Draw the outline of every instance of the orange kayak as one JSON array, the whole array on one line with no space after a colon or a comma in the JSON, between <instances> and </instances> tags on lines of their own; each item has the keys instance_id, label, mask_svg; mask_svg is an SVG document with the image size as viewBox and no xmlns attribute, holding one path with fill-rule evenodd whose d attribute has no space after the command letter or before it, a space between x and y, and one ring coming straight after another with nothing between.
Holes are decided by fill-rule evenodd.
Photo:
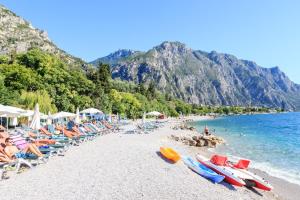
<instances>
[{"instance_id":1,"label":"orange kayak","mask_svg":"<svg viewBox=\"0 0 300 200\"><path fill-rule=\"evenodd\" d=\"M175 151L171 148L165 147L160 147L160 153L166 158L174 162L178 162L176 161L180 160L180 155Z\"/></svg>"}]
</instances>

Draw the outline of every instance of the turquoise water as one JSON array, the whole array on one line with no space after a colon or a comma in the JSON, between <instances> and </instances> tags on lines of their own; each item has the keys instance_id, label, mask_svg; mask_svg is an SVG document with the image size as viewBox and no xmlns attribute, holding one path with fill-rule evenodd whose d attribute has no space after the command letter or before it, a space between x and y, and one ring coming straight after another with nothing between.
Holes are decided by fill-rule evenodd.
<instances>
[{"instance_id":1,"label":"turquoise water","mask_svg":"<svg viewBox=\"0 0 300 200\"><path fill-rule=\"evenodd\" d=\"M215 151L219 153L225 154L234 158L249 158L252 162L250 166L263 170L271 175L288 180L289 181L300 185L300 113L281 113L279 114L267 114L245 115L222 117L212 120L199 121L192 124L201 132L203 131L205 124L209 127L211 131L215 130L215 134L221 136L226 140L227 144L219 146Z\"/></svg>"}]
</instances>

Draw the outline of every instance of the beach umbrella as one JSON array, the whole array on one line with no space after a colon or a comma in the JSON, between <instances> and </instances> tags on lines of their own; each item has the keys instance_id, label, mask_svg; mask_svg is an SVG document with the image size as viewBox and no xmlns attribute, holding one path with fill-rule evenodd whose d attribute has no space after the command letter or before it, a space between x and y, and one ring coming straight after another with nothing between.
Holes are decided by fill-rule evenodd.
<instances>
[{"instance_id":1,"label":"beach umbrella","mask_svg":"<svg viewBox=\"0 0 300 200\"><path fill-rule=\"evenodd\" d=\"M21 115L25 110L18 108L10 106L5 106L0 104L0 115L6 115L6 117L17 117Z\"/></svg>"},{"instance_id":2,"label":"beach umbrella","mask_svg":"<svg viewBox=\"0 0 300 200\"><path fill-rule=\"evenodd\" d=\"M48 115L45 114L40 112L40 118L44 120L47 120L48 119Z\"/></svg>"},{"instance_id":3,"label":"beach umbrella","mask_svg":"<svg viewBox=\"0 0 300 200\"><path fill-rule=\"evenodd\" d=\"M38 130L41 128L40 119L40 115L38 102L35 106L33 118L31 123L30 126L31 129Z\"/></svg>"},{"instance_id":4,"label":"beach umbrella","mask_svg":"<svg viewBox=\"0 0 300 200\"><path fill-rule=\"evenodd\" d=\"M5 106L1 105L4 107L5 107L5 109L9 112L13 112L21 114L22 113L27 112L23 109L11 106Z\"/></svg>"},{"instance_id":5,"label":"beach umbrella","mask_svg":"<svg viewBox=\"0 0 300 200\"><path fill-rule=\"evenodd\" d=\"M90 114L94 114L98 113L103 114L103 112L95 108L90 108L80 111L80 113Z\"/></svg>"},{"instance_id":6,"label":"beach umbrella","mask_svg":"<svg viewBox=\"0 0 300 200\"><path fill-rule=\"evenodd\" d=\"M0 104L0 114L2 117L6 117L6 125L8 130L8 118L12 118L20 116L22 112L26 111L24 110L16 107L10 106L5 106ZM14 121L15 123L16 124L15 120L14 120L11 121L12 125Z\"/></svg>"},{"instance_id":7,"label":"beach umbrella","mask_svg":"<svg viewBox=\"0 0 300 200\"><path fill-rule=\"evenodd\" d=\"M18 122L17 117L12 117L10 121L10 125L13 126L17 126Z\"/></svg>"},{"instance_id":8,"label":"beach umbrella","mask_svg":"<svg viewBox=\"0 0 300 200\"><path fill-rule=\"evenodd\" d=\"M111 123L112 121L112 115L110 114L109 113L107 121Z\"/></svg>"},{"instance_id":9,"label":"beach umbrella","mask_svg":"<svg viewBox=\"0 0 300 200\"><path fill-rule=\"evenodd\" d=\"M82 115L82 120L85 121L86 119L86 114L84 112Z\"/></svg>"},{"instance_id":10,"label":"beach umbrella","mask_svg":"<svg viewBox=\"0 0 300 200\"><path fill-rule=\"evenodd\" d=\"M118 124L120 120L120 117L118 113L117 112L116 118Z\"/></svg>"},{"instance_id":11,"label":"beach umbrella","mask_svg":"<svg viewBox=\"0 0 300 200\"><path fill-rule=\"evenodd\" d=\"M22 117L28 117L28 118L33 116L34 114L34 110L26 110L19 115Z\"/></svg>"},{"instance_id":12,"label":"beach umbrella","mask_svg":"<svg viewBox=\"0 0 300 200\"><path fill-rule=\"evenodd\" d=\"M29 119L30 120L31 120L34 114L34 110L26 110L23 112L18 116L23 117L28 117ZM40 118L43 119L47 119L48 115L44 115L46 114L40 112Z\"/></svg>"},{"instance_id":13,"label":"beach umbrella","mask_svg":"<svg viewBox=\"0 0 300 200\"><path fill-rule=\"evenodd\" d=\"M146 113L144 111L142 118L142 122L144 125L146 118Z\"/></svg>"},{"instance_id":14,"label":"beach umbrella","mask_svg":"<svg viewBox=\"0 0 300 200\"><path fill-rule=\"evenodd\" d=\"M51 125L52 123L51 112L49 110L47 118L47 125Z\"/></svg>"},{"instance_id":15,"label":"beach umbrella","mask_svg":"<svg viewBox=\"0 0 300 200\"><path fill-rule=\"evenodd\" d=\"M158 116L163 115L159 112L157 111L153 111L148 113L145 115L154 116Z\"/></svg>"},{"instance_id":16,"label":"beach umbrella","mask_svg":"<svg viewBox=\"0 0 300 200\"><path fill-rule=\"evenodd\" d=\"M77 108L76 111L75 123L79 124L80 123L80 119L79 108Z\"/></svg>"},{"instance_id":17,"label":"beach umbrella","mask_svg":"<svg viewBox=\"0 0 300 200\"><path fill-rule=\"evenodd\" d=\"M61 111L63 112L56 113L52 115L51 116L52 119L58 119L71 117L75 117L77 115L75 113L65 112Z\"/></svg>"}]
</instances>

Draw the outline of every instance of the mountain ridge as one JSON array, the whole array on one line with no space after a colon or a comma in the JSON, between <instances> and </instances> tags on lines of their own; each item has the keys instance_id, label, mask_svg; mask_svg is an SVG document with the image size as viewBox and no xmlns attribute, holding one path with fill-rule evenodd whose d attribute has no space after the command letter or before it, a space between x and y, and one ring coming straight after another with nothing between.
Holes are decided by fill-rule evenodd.
<instances>
[{"instance_id":1,"label":"mountain ridge","mask_svg":"<svg viewBox=\"0 0 300 200\"><path fill-rule=\"evenodd\" d=\"M300 85L293 82L277 66L270 68L264 68L252 61L237 58L233 55L224 53L218 53L215 51L207 52L200 50L193 50L182 43L165 41L149 50L145 52L117 57L110 61L113 78L140 83L146 83L155 82L158 89L163 92L169 93L190 103L213 105L237 105L246 106L251 105L256 106L279 107L289 110L299 109L300 93ZM101 62L106 63L107 56L97 59L97 62Z\"/></svg>"},{"instance_id":2,"label":"mountain ridge","mask_svg":"<svg viewBox=\"0 0 300 200\"><path fill-rule=\"evenodd\" d=\"M57 47L50 39L46 31L38 29L32 26L32 24L8 9L4 6L0 4L0 55L4 55L20 53L26 52L33 48L38 48L44 51L55 55L59 57L66 62L69 66L80 66L85 63L83 60L72 55Z\"/></svg>"}]
</instances>

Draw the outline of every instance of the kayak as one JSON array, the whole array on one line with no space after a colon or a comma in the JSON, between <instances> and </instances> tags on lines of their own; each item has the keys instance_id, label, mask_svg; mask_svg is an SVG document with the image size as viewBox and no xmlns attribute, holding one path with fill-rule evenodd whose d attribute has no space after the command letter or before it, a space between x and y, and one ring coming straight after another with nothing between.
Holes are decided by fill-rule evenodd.
<instances>
[{"instance_id":1,"label":"kayak","mask_svg":"<svg viewBox=\"0 0 300 200\"><path fill-rule=\"evenodd\" d=\"M202 176L210 180L215 183L219 183L223 181L225 177L221 175L218 174L212 170L200 163L196 161L189 157L185 157L182 159L185 164L192 170Z\"/></svg>"},{"instance_id":2,"label":"kayak","mask_svg":"<svg viewBox=\"0 0 300 200\"><path fill-rule=\"evenodd\" d=\"M196 157L197 160L202 164L211 169L217 173L225 177L225 181L233 185L241 187L246 185L246 184L238 175L238 171L233 169L233 168L225 166L221 166L213 164L210 160L205 157L201 155L197 154Z\"/></svg>"},{"instance_id":3,"label":"kayak","mask_svg":"<svg viewBox=\"0 0 300 200\"><path fill-rule=\"evenodd\" d=\"M228 160L226 156L217 155L213 155L210 161L215 164L218 165L225 166L226 169L232 173L233 173L238 177L243 180L244 180L246 188L247 187L255 187L259 189L269 191L273 189L273 188L267 181L255 174L247 170L250 163L250 160L245 159L241 159L236 163L229 161Z\"/></svg>"},{"instance_id":4,"label":"kayak","mask_svg":"<svg viewBox=\"0 0 300 200\"><path fill-rule=\"evenodd\" d=\"M163 156L169 160L173 161L175 163L180 160L180 155L175 151L171 148L165 147L160 147L160 152Z\"/></svg>"},{"instance_id":5,"label":"kayak","mask_svg":"<svg viewBox=\"0 0 300 200\"><path fill-rule=\"evenodd\" d=\"M258 188L259 189L269 191L273 189L273 188L267 181L255 174L247 170L248 166L249 166L250 160L245 160L243 159L239 160L239 162L235 164L227 160L227 157L218 155L214 155L210 160L200 155L197 155L196 157L198 161L205 165L216 172L220 174L225 176L225 181L233 185L239 186L254 187Z\"/></svg>"},{"instance_id":6,"label":"kayak","mask_svg":"<svg viewBox=\"0 0 300 200\"><path fill-rule=\"evenodd\" d=\"M248 166L250 162L249 160L245 160L241 159L237 164L233 164L232 167L234 169L237 171L239 171L239 177L245 180L246 184L247 185L258 188L259 189L269 191L273 189L273 188L269 182L257 175L247 170ZM246 161L246 164L242 164L245 163Z\"/></svg>"}]
</instances>

